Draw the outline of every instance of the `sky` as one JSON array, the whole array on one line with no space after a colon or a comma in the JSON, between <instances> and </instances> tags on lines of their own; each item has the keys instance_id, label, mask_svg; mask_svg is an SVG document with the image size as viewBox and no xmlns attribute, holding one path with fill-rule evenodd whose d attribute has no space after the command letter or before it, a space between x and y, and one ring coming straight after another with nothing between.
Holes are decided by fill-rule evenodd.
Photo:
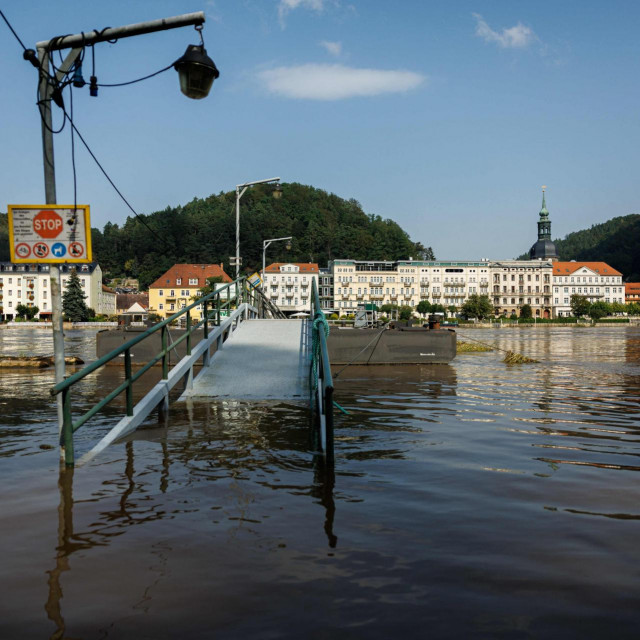
<instances>
[{"instance_id":1,"label":"sky","mask_svg":"<svg viewBox=\"0 0 640 640\"><path fill-rule=\"evenodd\" d=\"M221 72L207 100L191 101L180 93L175 70L127 87L101 88L97 99L89 96L88 86L73 93L74 122L114 181L138 213L148 213L234 189L238 183L277 176L358 200L366 212L395 220L415 240L433 248L438 259L505 259L526 251L536 239L542 185L546 185L553 238L623 215L640 212L640 86L638 80L640 4L634 0L499 1L401 0L135 0L56 0L5 0L1 8L27 47L59 35L129 24L203 10L207 17L203 33L207 51ZM36 106L36 70L22 59L22 49L5 25L0 22L0 56L4 72L0 118L0 205L44 203L40 122ZM117 83L143 76L169 65L200 39L192 27L95 45L95 65L99 83ZM108 222L122 224L130 213L82 147L76 144L77 202L91 205L92 225L101 228ZM58 203L74 202L69 126L55 137ZM91 55L86 53L84 75L88 81ZM242 224L250 223L250 211L243 211ZM54 107L54 123L61 123L60 112Z\"/></svg>"}]
</instances>

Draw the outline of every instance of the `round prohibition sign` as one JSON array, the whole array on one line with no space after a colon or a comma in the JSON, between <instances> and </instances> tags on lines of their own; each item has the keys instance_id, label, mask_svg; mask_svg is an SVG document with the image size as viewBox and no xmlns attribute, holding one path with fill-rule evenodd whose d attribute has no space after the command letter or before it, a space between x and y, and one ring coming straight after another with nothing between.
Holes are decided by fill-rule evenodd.
<instances>
[{"instance_id":1,"label":"round prohibition sign","mask_svg":"<svg viewBox=\"0 0 640 640\"><path fill-rule=\"evenodd\" d=\"M49 248L47 244L43 242L38 242L34 245L33 250L34 256L41 259L46 257L49 253Z\"/></svg>"},{"instance_id":2,"label":"round prohibition sign","mask_svg":"<svg viewBox=\"0 0 640 640\"><path fill-rule=\"evenodd\" d=\"M82 256L84 252L84 249L81 243L75 242L71 242L68 249L70 255L77 258Z\"/></svg>"},{"instance_id":3,"label":"round prohibition sign","mask_svg":"<svg viewBox=\"0 0 640 640\"><path fill-rule=\"evenodd\" d=\"M17 257L23 259L28 257L31 253L31 248L28 244L24 243L18 243L15 248L15 253Z\"/></svg>"}]
</instances>

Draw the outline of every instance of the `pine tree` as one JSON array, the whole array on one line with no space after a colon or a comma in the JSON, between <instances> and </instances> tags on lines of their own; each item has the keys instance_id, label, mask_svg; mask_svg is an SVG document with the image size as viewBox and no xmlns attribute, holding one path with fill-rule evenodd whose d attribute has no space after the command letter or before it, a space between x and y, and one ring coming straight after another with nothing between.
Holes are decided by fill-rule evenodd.
<instances>
[{"instance_id":1,"label":"pine tree","mask_svg":"<svg viewBox=\"0 0 640 640\"><path fill-rule=\"evenodd\" d=\"M72 269L64 292L62 298L63 313L65 318L73 322L82 322L87 320L89 316L89 312L85 300L86 297L83 292L80 279L75 269Z\"/></svg>"}]
</instances>

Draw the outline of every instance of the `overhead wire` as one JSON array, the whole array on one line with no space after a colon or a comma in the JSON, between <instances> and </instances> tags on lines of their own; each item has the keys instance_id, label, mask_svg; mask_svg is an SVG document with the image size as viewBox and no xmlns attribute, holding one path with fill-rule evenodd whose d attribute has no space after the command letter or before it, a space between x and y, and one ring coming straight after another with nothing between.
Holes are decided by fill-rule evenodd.
<instances>
[{"instance_id":1,"label":"overhead wire","mask_svg":"<svg viewBox=\"0 0 640 640\"><path fill-rule=\"evenodd\" d=\"M73 177L74 205L74 213L77 207L77 176L75 158L75 134L76 134L93 160L109 183L132 213L167 249L171 249L165 239L160 236L132 206L114 182L102 165L76 126L73 120L73 93L70 85L70 114L66 109L63 102L61 108L63 115L63 123L57 131L48 125L40 107L47 102L51 103L52 97L45 100L40 98L39 88L40 82L44 79L47 83L60 91L60 97L62 90L70 84L70 80L60 86L56 79L44 67L43 63L46 58L39 60L38 71L37 105L43 125L53 134L57 134L61 132L68 121L71 127L71 154ZM145 77L123 83L107 84L100 86L122 86L147 79L165 71L172 67L174 63ZM24 51L28 50L0 8L0 15ZM92 44L92 75L95 75L95 52ZM85 47L83 44L80 56L80 64L84 58ZM50 61L54 71L59 71L52 59ZM51 40L56 42L67 36L59 36ZM98 34L103 33L109 26L101 31L93 30ZM117 39L107 41L115 44Z\"/></svg>"}]
</instances>

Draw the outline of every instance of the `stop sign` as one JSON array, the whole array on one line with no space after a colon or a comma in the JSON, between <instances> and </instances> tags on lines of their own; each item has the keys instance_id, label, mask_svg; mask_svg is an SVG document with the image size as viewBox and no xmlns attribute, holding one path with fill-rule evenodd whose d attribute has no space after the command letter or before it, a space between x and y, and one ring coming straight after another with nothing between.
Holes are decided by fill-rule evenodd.
<instances>
[{"instance_id":1,"label":"stop sign","mask_svg":"<svg viewBox=\"0 0 640 640\"><path fill-rule=\"evenodd\" d=\"M33 217L33 227L35 232L43 238L51 239L57 237L63 229L63 221L61 216L53 210L42 210Z\"/></svg>"}]
</instances>

